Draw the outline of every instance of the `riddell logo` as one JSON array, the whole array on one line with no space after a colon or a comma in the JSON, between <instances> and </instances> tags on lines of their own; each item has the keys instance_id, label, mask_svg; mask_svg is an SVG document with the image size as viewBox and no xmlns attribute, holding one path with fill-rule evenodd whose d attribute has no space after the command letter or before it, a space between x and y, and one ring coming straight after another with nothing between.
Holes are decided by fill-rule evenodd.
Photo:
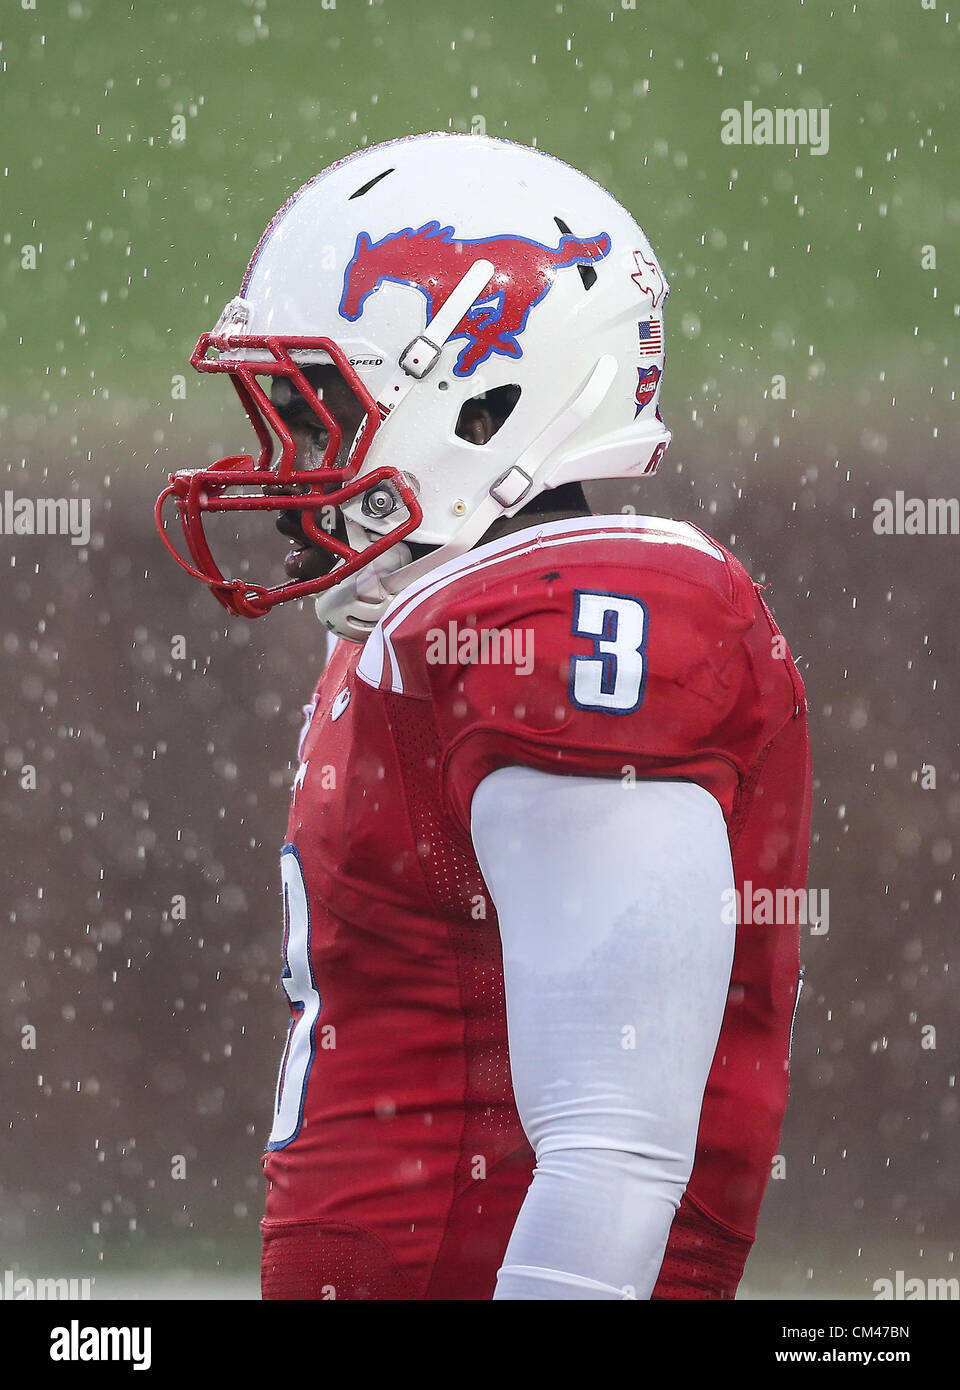
<instances>
[{"instance_id":1,"label":"riddell logo","mask_svg":"<svg viewBox=\"0 0 960 1390\"><path fill-rule=\"evenodd\" d=\"M587 239L564 233L554 247L519 236L502 235L466 240L455 238L453 228L434 221L415 229L406 228L373 242L367 232L359 232L353 256L345 271L340 314L352 323L361 317L366 300L386 281L414 287L426 297L428 322L460 281L473 258L486 258L496 267L480 298L460 321L449 337L467 339L453 370L456 377L468 376L493 353L515 358L523 356L519 338L526 327L529 314L554 285L557 272L575 266L585 267L608 256L612 244L609 235L601 232Z\"/></svg>"}]
</instances>

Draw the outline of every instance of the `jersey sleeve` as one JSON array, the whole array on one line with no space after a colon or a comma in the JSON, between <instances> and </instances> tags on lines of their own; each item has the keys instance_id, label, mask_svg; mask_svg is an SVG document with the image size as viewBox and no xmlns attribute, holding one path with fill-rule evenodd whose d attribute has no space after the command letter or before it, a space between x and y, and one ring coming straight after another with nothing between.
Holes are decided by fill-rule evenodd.
<instances>
[{"instance_id":1,"label":"jersey sleeve","mask_svg":"<svg viewBox=\"0 0 960 1390\"><path fill-rule=\"evenodd\" d=\"M795 669L755 586L731 556L712 544L655 543L636 536L577 540L564 550L526 553L457 577L420 601L392 628L390 654L405 694L430 702L441 751L443 793L447 809L460 833L469 833L471 797L481 780L502 766L519 765L562 774L620 778L626 787L641 779L686 778L708 789L728 814L761 748L796 709L801 693Z\"/></svg>"},{"instance_id":2,"label":"jersey sleeve","mask_svg":"<svg viewBox=\"0 0 960 1390\"><path fill-rule=\"evenodd\" d=\"M510 1238L494 1298L531 1299L649 1298L658 1278L670 1229L694 1164L702 1101L725 1011L735 942L735 922L721 909L735 883L726 826L714 798L690 782L640 782L628 796L607 779L560 777L509 767L484 780L473 799L471 827L479 865L495 905L502 949L511 1072L518 1113L537 1160L535 1175ZM630 1020L633 1034L626 1048L620 1020Z\"/></svg>"}]
</instances>

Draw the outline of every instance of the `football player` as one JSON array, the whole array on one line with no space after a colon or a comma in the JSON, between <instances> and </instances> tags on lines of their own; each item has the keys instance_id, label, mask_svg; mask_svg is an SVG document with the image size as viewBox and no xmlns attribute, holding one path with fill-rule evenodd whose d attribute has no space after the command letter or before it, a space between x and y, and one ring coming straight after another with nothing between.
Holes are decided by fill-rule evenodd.
<instances>
[{"instance_id":1,"label":"football player","mask_svg":"<svg viewBox=\"0 0 960 1390\"><path fill-rule=\"evenodd\" d=\"M279 603L309 596L334 644L307 712L283 853L283 982L291 1014L266 1152L262 1284L265 1299L731 1299L753 1239L787 1098L789 1040L798 989L798 927L757 923L737 909L742 892L804 887L811 792L804 694L799 676L758 588L734 557L691 524L647 516L589 514L583 482L653 475L671 438L660 415L667 280L642 229L613 197L575 169L534 149L477 136L427 134L362 150L312 178L273 218L213 332L200 337L192 365L230 377L258 436L258 451L173 477L158 503L176 507L190 558L177 557L234 614L258 618ZM213 516L270 511L290 545L283 584L224 575L206 532Z\"/></svg>"}]
</instances>

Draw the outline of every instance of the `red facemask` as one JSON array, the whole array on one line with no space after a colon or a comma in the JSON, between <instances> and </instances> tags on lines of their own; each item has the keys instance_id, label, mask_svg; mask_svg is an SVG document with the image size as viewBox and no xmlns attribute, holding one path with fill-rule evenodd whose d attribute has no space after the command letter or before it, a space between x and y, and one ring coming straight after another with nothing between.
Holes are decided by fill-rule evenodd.
<instances>
[{"instance_id":1,"label":"red facemask","mask_svg":"<svg viewBox=\"0 0 960 1390\"><path fill-rule=\"evenodd\" d=\"M382 418L379 407L340 348L328 338L207 334L202 335L190 359L196 371L228 373L260 442L259 455L226 456L211 467L174 472L157 501L155 514L162 541L183 569L210 587L218 601L233 614L253 618L263 616L278 604L325 591L362 568L416 529L423 515L410 484L398 470L385 465L359 479L358 475ZM211 552L203 525L206 513L300 511L302 531L307 540L332 554L341 562L321 577L266 586L224 577ZM407 518L363 550L357 550L319 526L318 512L344 503L388 483L407 509ZM326 352L366 414L345 466L335 466L343 438L342 427L290 354L297 351ZM297 470L295 441L257 376L285 377L323 424L329 436L318 467ZM162 509L172 495L193 564L180 554L167 535ZM240 361L222 355L242 348L263 354L255 359ZM222 356L208 359L209 350L218 350Z\"/></svg>"}]
</instances>

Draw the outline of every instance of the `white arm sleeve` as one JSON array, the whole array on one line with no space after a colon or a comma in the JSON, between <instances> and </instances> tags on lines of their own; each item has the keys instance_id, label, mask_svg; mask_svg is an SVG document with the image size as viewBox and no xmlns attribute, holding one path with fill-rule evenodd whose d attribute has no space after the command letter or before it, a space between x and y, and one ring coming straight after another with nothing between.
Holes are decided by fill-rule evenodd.
<instances>
[{"instance_id":1,"label":"white arm sleeve","mask_svg":"<svg viewBox=\"0 0 960 1390\"><path fill-rule=\"evenodd\" d=\"M734 877L725 823L718 803L700 786L686 782L638 782L628 787L613 779L556 775L512 766L484 778L472 800L473 845L500 921L511 1070L521 1123L538 1159L535 1173L509 1242L494 1297L498 1299L648 1299L654 1288L673 1217L692 1170L703 1094L716 1047L728 990L735 938Z\"/></svg>"}]
</instances>

